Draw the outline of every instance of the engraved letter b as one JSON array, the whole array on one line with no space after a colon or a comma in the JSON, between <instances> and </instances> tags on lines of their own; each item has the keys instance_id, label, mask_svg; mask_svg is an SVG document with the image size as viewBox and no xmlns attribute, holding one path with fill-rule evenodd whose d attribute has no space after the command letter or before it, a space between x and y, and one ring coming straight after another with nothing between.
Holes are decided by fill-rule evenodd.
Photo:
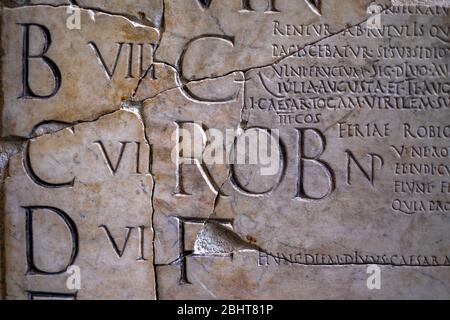
<instances>
[{"instance_id":1,"label":"engraved letter b","mask_svg":"<svg viewBox=\"0 0 450 320\"><path fill-rule=\"evenodd\" d=\"M49 58L45 56L51 44L51 35L48 29L42 25L31 23L20 24L23 28L23 36L22 59L22 81L23 87L21 95L18 97L21 99L47 99L53 97L59 89L61 85L61 72L55 63ZM42 59L43 62L47 64L53 75L54 81L54 88L48 95L40 95L36 93L31 89L29 81L29 60L37 58ZM43 35L44 39L43 47L40 53L36 54L30 54L30 31L31 27L39 28Z\"/></svg>"},{"instance_id":2,"label":"engraved letter b","mask_svg":"<svg viewBox=\"0 0 450 320\"><path fill-rule=\"evenodd\" d=\"M326 146L326 141L322 132L314 128L296 128L298 145L297 152L297 165L298 169L297 188L295 199L303 201L317 201L322 200L329 196L335 189L335 175L333 171L327 163L320 159L321 156L325 150ZM325 174L328 184L328 189L326 193L319 196L317 195L308 195L305 189L305 163L308 163L322 169ZM316 135L321 146L316 154L312 156L310 155L306 155L305 148L305 136L308 131Z\"/></svg>"}]
</instances>

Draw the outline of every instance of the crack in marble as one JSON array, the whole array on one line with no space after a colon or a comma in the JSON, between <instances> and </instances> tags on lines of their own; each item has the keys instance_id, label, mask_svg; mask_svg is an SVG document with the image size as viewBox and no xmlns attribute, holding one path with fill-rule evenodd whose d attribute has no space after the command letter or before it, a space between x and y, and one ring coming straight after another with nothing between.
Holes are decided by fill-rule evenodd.
<instances>
[{"instance_id":1,"label":"crack in marble","mask_svg":"<svg viewBox=\"0 0 450 320\"><path fill-rule=\"evenodd\" d=\"M229 250L243 251L248 250L257 251L293 264L304 266L320 266L324 267L337 266L365 266L371 263L333 264L313 265L300 263L296 261L291 261L287 258L275 256L244 240L232 230L219 224L210 221L214 216L222 194L223 189L230 178L231 173L228 169L228 176L221 184L215 197L213 203L212 211L197 236L195 242L194 253L179 258L167 264L158 265L154 263L155 253L155 248L153 244L153 267L155 278L154 288L156 299L159 299L156 267L176 264L180 259L195 255L218 253L224 253ZM176 67L164 61L158 61L154 59L152 64L138 80L128 99L122 102L118 109L103 113L90 120L79 120L68 123L53 121L47 121L36 126L28 137L9 136L2 138L0 142L15 141L23 147L24 143L31 139L53 134L65 129L84 123L93 123L105 116L113 114L122 110L126 110L137 115L143 127L145 140L151 149L150 140L147 133L147 127L144 118L144 102L154 99L163 94L176 90L180 90L181 86L173 86L160 91L153 96L140 99L136 97L139 89L153 66L159 64L172 69L175 73L179 73ZM254 66L237 70L233 70L221 75L206 77L188 81L185 85L197 84L207 81L220 79L239 72L244 73L244 88L239 123L237 127L235 140L245 131L251 113L245 113L245 93L246 77L249 72L273 66L297 54L306 48L312 46L339 35L348 30L366 22L369 18L362 21L307 44L298 50L264 65ZM103 14L125 18L134 25L138 23L138 27L147 27L158 28L159 37L157 46L153 53L153 58L155 57L165 30L164 22L165 10L165 1L163 1L163 10L161 26L148 25L132 16L110 12L92 7L80 7L75 1L71 1L73 6ZM154 205L154 201L156 182L154 176L150 173L152 181L152 192L150 198L150 202L152 209L151 215L153 236L152 242L155 243L156 235L153 222L156 211ZM4 153L0 152L0 167L7 167L9 158L16 153L7 156L5 161L3 157ZM413 266L400 266L392 264L376 264L382 266L397 267L420 268ZM29 6L71 7L66 5L26 5ZM202 247L200 243L209 243L214 243L213 247ZM336 123L350 116L353 110L336 122ZM336 124L332 124L327 130ZM4 179L0 185L4 185Z\"/></svg>"}]
</instances>

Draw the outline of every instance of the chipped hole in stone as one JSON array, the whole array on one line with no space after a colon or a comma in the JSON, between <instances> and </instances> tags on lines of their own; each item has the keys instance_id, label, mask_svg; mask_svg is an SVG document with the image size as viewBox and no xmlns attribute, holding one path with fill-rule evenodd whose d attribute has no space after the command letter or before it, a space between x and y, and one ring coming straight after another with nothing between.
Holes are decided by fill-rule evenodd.
<instances>
[{"instance_id":1,"label":"chipped hole in stone","mask_svg":"<svg viewBox=\"0 0 450 320\"><path fill-rule=\"evenodd\" d=\"M254 244L247 242L234 232L231 226L227 226L211 221L207 221L197 236L194 246L194 254L204 255L225 254L229 254L237 252L254 251L259 251L260 249Z\"/></svg>"}]
</instances>

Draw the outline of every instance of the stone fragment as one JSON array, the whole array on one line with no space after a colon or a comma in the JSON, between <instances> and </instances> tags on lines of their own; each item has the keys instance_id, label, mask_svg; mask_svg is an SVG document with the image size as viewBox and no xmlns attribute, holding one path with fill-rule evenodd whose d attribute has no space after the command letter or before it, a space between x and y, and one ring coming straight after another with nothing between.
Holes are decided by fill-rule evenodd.
<instances>
[{"instance_id":1,"label":"stone fragment","mask_svg":"<svg viewBox=\"0 0 450 320\"><path fill-rule=\"evenodd\" d=\"M449 215L450 211L450 123L450 2L444 1L395 0L295 0L282 0L38 1L8 1L2 13L2 83L3 87L2 136L0 143L0 174L5 196L0 228L4 225L4 244L0 243L0 273L6 277L6 297L12 299L450 299ZM75 21L69 12L81 7L81 29L69 28Z\"/></svg>"},{"instance_id":2,"label":"stone fragment","mask_svg":"<svg viewBox=\"0 0 450 320\"><path fill-rule=\"evenodd\" d=\"M265 256L254 253L236 253L233 258L225 257L193 257L188 260L187 276L191 284L179 285L179 267L175 265L158 267L159 296L163 299L180 299L193 300L197 299L214 300L228 299L235 300L241 299L252 300L258 299L271 300L285 300L300 299L304 300L319 299L336 299L340 300L349 299L442 299L448 296L448 270L443 268L431 269L427 268L423 269L381 267L382 280L381 285L381 290L368 290L367 285L367 268L363 266L347 267L320 266L316 267L290 264L285 262L277 257L267 260Z\"/></svg>"},{"instance_id":3,"label":"stone fragment","mask_svg":"<svg viewBox=\"0 0 450 320\"><path fill-rule=\"evenodd\" d=\"M3 14L2 46L9 49L3 52L3 97L2 136L28 136L35 126L45 121L75 122L81 120L92 120L101 115L118 109L122 101L129 99L140 81L140 77L145 75L144 82L152 81L153 52L159 36L158 30L131 21L121 16L107 14L82 9L80 29L69 29L70 17L66 12L66 7L52 7L43 5L34 7L5 8Z\"/></svg>"},{"instance_id":4,"label":"stone fragment","mask_svg":"<svg viewBox=\"0 0 450 320\"><path fill-rule=\"evenodd\" d=\"M6 254L5 249L4 238L3 236L5 228L4 222L5 218L4 209L4 183L8 169L9 159L13 156L21 152L25 144L23 140L19 139L14 139L10 140L2 141L0 143L0 206L0 273L0 299L4 299L6 290L5 285L5 256Z\"/></svg>"},{"instance_id":5,"label":"stone fragment","mask_svg":"<svg viewBox=\"0 0 450 320\"><path fill-rule=\"evenodd\" d=\"M155 56L179 68L179 92L168 91L144 103L145 124L154 153L152 171L156 182L154 195L157 271L161 299L187 299L348 298L448 298L449 269L448 234L448 132L449 103L447 91L450 56L448 49L449 7L434 8L385 6L368 7L370 3L354 2L322 3L320 16L304 9L298 14L301 1L291 10L281 10L286 2L276 2L281 13L238 12L240 1L211 2L209 6L196 6L195 2L169 1L165 12L167 27ZM191 157L183 162L186 150L178 148L187 138L176 131L182 127L201 142L201 159L210 154L211 145L229 146L226 141L217 142L210 130L218 129L224 135L228 128L237 143L247 131L276 132L281 155L272 162L276 169L272 174L262 174L261 165L204 163ZM367 282L371 264L381 269L382 291L371 290ZM326 22L331 32L320 33ZM251 253L242 253L240 248L252 248ZM399 293L398 287L409 288ZM421 279L413 284L410 279Z\"/></svg>"},{"instance_id":6,"label":"stone fragment","mask_svg":"<svg viewBox=\"0 0 450 320\"><path fill-rule=\"evenodd\" d=\"M176 154L177 128L198 136L212 128L222 131L232 128L236 129L240 121L240 114L242 98L242 84L234 82L235 76L229 76L221 79L207 80L191 84L189 88L197 95L210 99L221 96L239 95L235 101L211 105L203 104L187 99L182 91L178 89L164 92L153 98L145 101L143 105L143 116L149 141L152 146L152 171L155 181L155 190L153 201L155 212L154 226L156 234L155 248L156 254L155 260L157 264L171 263L180 256L178 239L180 226L185 223L182 219L186 217L194 219L193 225L199 224L195 220L208 218L213 213L213 209L216 198L215 193L228 178L228 172L227 167L221 164L203 165L182 165L177 179L175 159ZM185 158L193 155L185 154Z\"/></svg>"},{"instance_id":7,"label":"stone fragment","mask_svg":"<svg viewBox=\"0 0 450 320\"><path fill-rule=\"evenodd\" d=\"M368 6L373 2L369 0L360 1L344 0L321 1L320 10L323 15L317 15L311 8L306 0L261 0L243 1L239 0L219 1L212 0L207 8L203 8L198 0L166 0L164 14L165 28L156 55L158 59L177 66L181 73L186 79L193 80L224 75L236 70L245 70L270 64L281 57L273 54L274 44L288 47L292 44L303 46L340 31L348 25L353 25L365 19ZM381 3L390 3L390 1L377 1Z\"/></svg>"}]
</instances>

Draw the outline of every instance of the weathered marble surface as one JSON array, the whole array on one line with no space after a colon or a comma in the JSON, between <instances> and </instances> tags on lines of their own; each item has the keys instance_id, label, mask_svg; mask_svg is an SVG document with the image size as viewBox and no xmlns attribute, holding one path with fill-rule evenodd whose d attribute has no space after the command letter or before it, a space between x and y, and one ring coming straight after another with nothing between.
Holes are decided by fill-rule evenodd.
<instances>
[{"instance_id":1,"label":"weathered marble surface","mask_svg":"<svg viewBox=\"0 0 450 320\"><path fill-rule=\"evenodd\" d=\"M113 14L120 14L125 16L130 19L146 24L150 26L159 27L161 26L163 10L163 0L5 0L5 5L11 7L37 5L43 5L62 6L66 5L78 6L87 9Z\"/></svg>"},{"instance_id":2,"label":"weathered marble surface","mask_svg":"<svg viewBox=\"0 0 450 320\"><path fill-rule=\"evenodd\" d=\"M165 2L165 31L162 36L160 47L156 54L156 58L178 66L180 53L187 49L182 67L184 76L188 79L201 79L205 77L223 75L235 70L246 70L250 68L267 65L275 60L271 54L271 45L274 39L273 32L273 26L274 22L308 25L315 24L328 24L330 33L335 33L345 28L346 25L353 25L365 19L367 8L372 1L355 1L351 0L329 1L321 1L320 11L325 13L320 16L310 9L305 1L278 0L274 3L278 13L266 12L268 1L263 0L251 1L250 7L253 11L241 11L241 0L221 1L211 1L208 10L202 10L196 7L195 1L174 0ZM298 37L296 43L303 45L318 40L325 35L311 34L310 36ZM206 34L214 36L229 36L231 41L227 42L219 39L192 41ZM285 45L290 43L289 36L278 40ZM341 9L336 11L336 5ZM334 14L324 14L331 11ZM385 0L378 3L386 3Z\"/></svg>"},{"instance_id":3,"label":"weathered marble surface","mask_svg":"<svg viewBox=\"0 0 450 320\"><path fill-rule=\"evenodd\" d=\"M368 70L373 67L397 66L406 62L414 65L448 64L448 53L437 59L384 59L362 55L333 58L270 57L270 44L284 45L292 43L301 48L306 44L343 47L364 48L375 53L379 47L415 47L416 43L429 48L440 47L441 40L420 35L365 37L357 34L367 32L366 22L360 22L336 35L327 34L319 43L314 37L273 37L273 27L266 26L265 30L272 40L265 39L266 47L248 46L249 52L255 53L246 68L239 65L243 61L235 57L223 64L218 61L207 62L225 52L210 40L211 48L200 45L183 66L183 72L195 71L199 79L225 74L231 70L247 70L245 91L225 104L217 104L206 94L215 88L237 92L239 85L230 81L224 86L222 78L192 84L190 95L167 92L144 104L150 140L155 147L153 170L156 183L154 199L155 211L155 229L157 234L156 261L171 267L157 267L158 274L193 283L171 290L176 282L161 281L160 296L168 298L218 298L267 298L267 291L280 293L280 297L351 298L412 297L411 291L420 292L416 297L448 298L448 212L437 205L448 203L448 192L442 185L442 175L395 175L397 166L413 161L421 162L404 154L399 157L392 146L398 149L403 146L447 148L447 138L428 137L425 141L406 136L405 125L415 130L424 124L439 126L448 115L448 99L436 110L419 110L408 104L423 106L415 100L407 101L403 109L382 110L359 101L353 108L345 98L370 96L376 91L328 94L326 89L309 93L293 93L299 86L283 95L278 86L291 82L301 83L302 76L277 77L275 70L281 72L283 67L344 66ZM244 195L227 180L228 168L220 165L208 166L212 179L228 197L221 196L219 201L196 166L185 166L181 179L189 196L173 197L176 189L176 166L170 161L171 139L176 120L200 121L207 128L237 128L241 125L251 127L279 128L285 148L286 169L278 186L276 177L260 177L254 168L247 169L240 178L252 193L260 193L277 184L276 191L261 197ZM184 221L174 217L182 215L186 220L185 231L203 219L232 219L235 233L275 256L275 261L294 260L301 265L303 261L297 254L326 257L309 263L320 266L281 267L287 269L286 273L268 272L271 282L284 282L289 297L259 280L267 273L263 266L257 267L257 260L233 261L233 271L228 271L231 277L241 271L249 269L248 282L259 284L254 288L243 280L240 290L232 290L236 285L223 274L221 257L214 267L207 269L208 257L181 259L179 223ZM427 277L443 280L441 284L426 279L402 293L388 287L385 296L370 291L356 279L343 285L343 272L364 273L368 265L376 261L383 265L382 274L396 273L395 280L387 280L398 287L409 288L414 272L426 272ZM269 103L290 100L291 105L307 98L313 101L316 96L344 98L345 107L333 110L310 107L288 112L301 122L280 123L280 114L286 114L286 110L268 110ZM448 16L383 15L383 24L393 26L409 25L412 21L423 26L425 32L431 33L434 27L448 29ZM316 161L305 162L304 172L298 172L298 144L296 128L310 128L305 132L304 157L314 157L317 153L329 168ZM329 293L317 285L309 290L293 285L294 279L305 277L329 281ZM417 181L434 185L434 190L428 194L400 190ZM415 95L408 86L389 93L377 92L381 96L428 96L417 91ZM380 75L367 80L380 79L380 87L386 87L388 82L413 83L406 75L385 79ZM163 34L160 55L164 50L164 43L175 44L181 42L179 32ZM207 12L194 11L192 15L209 15L227 21L227 9L214 13L213 3ZM433 210L406 209L411 200L421 201ZM248 36L247 41L235 41L244 45L262 39L261 31L257 40L246 32L237 32L236 38ZM371 133L355 137L355 123L362 128L369 124ZM426 78L437 83L447 83L446 76L429 74ZM252 104L254 99L265 99L264 111ZM316 81L315 85L321 89L319 81L330 78L317 76L302 79ZM243 24L253 30L254 24L236 23L225 26L237 29ZM373 185L360 169L370 176L371 156L374 175ZM297 190L301 178L307 194L300 195ZM322 274L323 269L329 270L333 265L342 272ZM283 60L265 68L253 68L274 60ZM293 18L280 12L280 20L287 23ZM307 198L320 198L327 193L329 186L332 192L318 202ZM298 274L302 268L311 269L309 274ZM223 116L220 111L227 108L235 109ZM192 294L192 286L198 287L198 296ZM161 122L166 123L165 132L161 134ZM215 67L214 72L205 72L206 67ZM324 145L316 132L323 133ZM185 240L191 246L185 250L193 250L192 241ZM392 210L399 202L402 210ZM272 269L282 268L272 261ZM311 124L304 123L305 117L310 117ZM350 290L358 284L363 290ZM353 76L355 83L364 76ZM346 81L350 76L341 76L340 81ZM204 27L202 20L194 25ZM365 20L365 13L357 21ZM231 97L225 94L216 97ZM435 286L435 290L424 289Z\"/></svg>"},{"instance_id":4,"label":"weathered marble surface","mask_svg":"<svg viewBox=\"0 0 450 320\"><path fill-rule=\"evenodd\" d=\"M159 290L160 296L168 298L189 299L282 299L286 300L295 299L383 299L428 299L431 295L436 298L448 298L448 284L444 281L436 281L436 279L446 279L449 272L445 269L435 270L382 268L382 290L368 290L366 286L367 276L366 267L334 267L326 266L308 267L287 265L282 262L278 265L275 261L269 260L270 266L257 267L258 253L237 253L232 260L225 258L210 258L196 257L189 260L188 276L192 283L180 288L178 280L179 276L178 266L166 266L158 268Z\"/></svg>"},{"instance_id":5,"label":"weathered marble surface","mask_svg":"<svg viewBox=\"0 0 450 320\"><path fill-rule=\"evenodd\" d=\"M372 17L367 8L373 1L303 1L276 0L271 11L267 0L227 1L170 0L110 2L77 1L82 15L81 30L65 29L67 1L32 1L35 6L9 1L2 13L3 94L1 158L4 194L5 249L7 299L31 298L27 291L73 294L79 299L396 299L450 299L450 254L449 250L450 178L449 157L450 119L450 2L441 0L442 7L417 7L415 1L377 1L383 14ZM278 169L270 175L261 175L259 164L198 163L193 159L175 161L176 156L188 158L187 152L175 148L187 139L181 129L199 138L203 160L210 154L208 147L217 142L221 153L254 129L279 131L281 159L275 158ZM47 25L53 38L47 54L61 70L61 88L49 99L21 99L23 31L17 22ZM34 260L37 269L63 272L69 263L81 267L81 290L69 290L65 284L69 274L49 275L25 274L30 263L25 213L33 214ZM54 78L39 58L31 58L30 86L42 96L52 88ZM128 45L123 45L114 76L109 77L88 41L96 41L110 71L120 42L134 43L134 60L129 64ZM70 229L49 207L63 210L77 227L79 251L75 260L69 262L71 247ZM367 286L371 264L380 267L382 288L373 290ZM153 44L144 68L139 77L139 43ZM42 31L30 33L30 51L42 49ZM219 142L212 138L214 132L228 133L230 140ZM135 77L126 77L131 69Z\"/></svg>"}]
</instances>

